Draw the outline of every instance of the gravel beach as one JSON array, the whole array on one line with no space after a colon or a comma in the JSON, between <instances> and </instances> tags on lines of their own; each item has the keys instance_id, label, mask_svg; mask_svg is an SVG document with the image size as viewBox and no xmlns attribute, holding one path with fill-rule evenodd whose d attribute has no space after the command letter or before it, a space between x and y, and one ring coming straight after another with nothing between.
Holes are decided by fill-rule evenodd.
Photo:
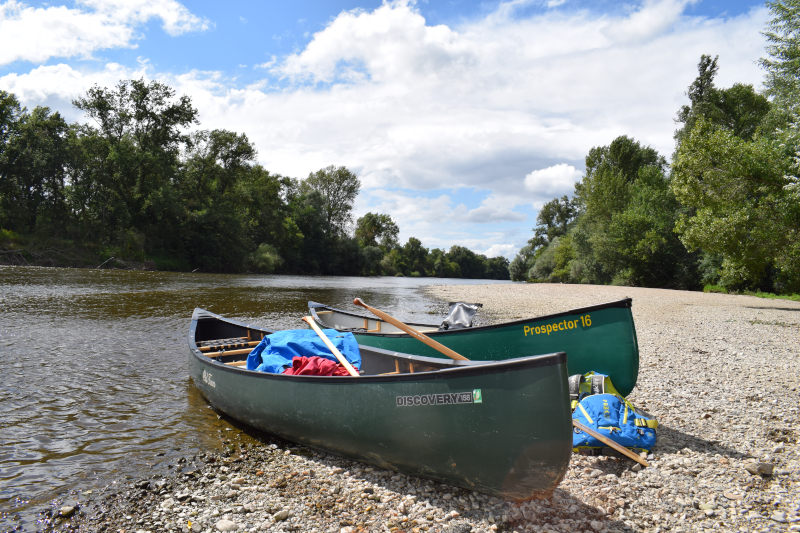
<instances>
[{"instance_id":1,"label":"gravel beach","mask_svg":"<svg viewBox=\"0 0 800 533\"><path fill-rule=\"evenodd\" d=\"M434 286L425 289L432 300L482 302L481 324L518 319L631 297L641 355L638 383L629 400L659 419L658 443L649 456L647 469L622 457L574 455L568 473L551 498L517 504L425 480L375 468L267 437L250 442L230 440L225 450L182 459L166 473L155 473L150 478L115 484L90 495L80 494L56 504L43 514L41 529L53 531L123 531L128 532L195 531L312 531L341 533L383 531L463 533L489 531L545 532L660 531L800 531L800 302L741 296L639 288L542 284L512 284L504 285Z\"/></svg>"}]
</instances>

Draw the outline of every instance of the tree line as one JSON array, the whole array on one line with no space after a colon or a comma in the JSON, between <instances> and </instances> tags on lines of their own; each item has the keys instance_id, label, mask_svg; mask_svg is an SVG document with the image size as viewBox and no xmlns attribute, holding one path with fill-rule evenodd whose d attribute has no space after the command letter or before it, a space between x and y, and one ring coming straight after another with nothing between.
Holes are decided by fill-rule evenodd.
<instances>
[{"instance_id":1,"label":"tree line","mask_svg":"<svg viewBox=\"0 0 800 533\"><path fill-rule=\"evenodd\" d=\"M687 289L712 286L732 291L757 290L787 294L800 291L800 82L800 0L768 1L772 17L764 33L768 41L767 57L759 61L766 74L764 89L760 94L750 85L737 83L725 89L714 84L719 58L703 54L698 65L698 76L687 89L688 103L677 111L676 147L670 165L657 151L626 136L617 137L609 145L592 148L586 157L586 170L571 196L556 198L544 205L538 214L533 236L512 261L509 269L513 280L632 285Z\"/></svg>"},{"instance_id":2,"label":"tree line","mask_svg":"<svg viewBox=\"0 0 800 533\"><path fill-rule=\"evenodd\" d=\"M58 112L40 106L28 112L14 95L0 90L0 247L5 252L16 252L23 261L39 252L37 263L89 265L112 259L115 264L148 264L162 270L355 275L396 275L509 279L507 258L488 258L461 246L428 250L413 236L402 246L398 241L399 228L388 214L368 213L353 223L352 207L361 187L358 177L345 167L328 166L299 179L271 173L256 162L256 150L245 134L224 130L196 130L198 112L186 96L177 97L174 90L158 81L124 80L112 89L96 86L72 103L90 119L89 123L67 123Z\"/></svg>"}]
</instances>

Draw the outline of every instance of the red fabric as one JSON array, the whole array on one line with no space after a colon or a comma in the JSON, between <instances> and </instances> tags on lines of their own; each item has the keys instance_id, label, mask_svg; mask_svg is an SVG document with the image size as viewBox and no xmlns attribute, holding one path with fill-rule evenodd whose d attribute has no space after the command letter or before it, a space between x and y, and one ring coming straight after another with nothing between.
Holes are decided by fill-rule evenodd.
<instances>
[{"instance_id":1,"label":"red fabric","mask_svg":"<svg viewBox=\"0 0 800 533\"><path fill-rule=\"evenodd\" d=\"M329 359L317 356L307 357L301 357L297 356L292 358L292 367L286 369L283 373L291 375L311 375L334 376L345 376L349 375L348 371L341 365Z\"/></svg>"}]
</instances>

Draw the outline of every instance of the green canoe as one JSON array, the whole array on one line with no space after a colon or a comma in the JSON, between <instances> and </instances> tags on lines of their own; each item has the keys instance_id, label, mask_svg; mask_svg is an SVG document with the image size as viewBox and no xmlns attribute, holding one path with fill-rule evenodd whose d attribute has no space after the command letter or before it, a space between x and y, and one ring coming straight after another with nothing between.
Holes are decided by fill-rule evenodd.
<instances>
[{"instance_id":1,"label":"green canoe","mask_svg":"<svg viewBox=\"0 0 800 533\"><path fill-rule=\"evenodd\" d=\"M439 325L408 323L412 327L469 359L500 360L533 354L563 351L568 354L568 375L594 371L609 375L616 389L625 397L632 391L637 381L639 364L639 349L631 310L632 300L627 299L548 315L485 326L439 331ZM436 357L446 357L389 324L374 317L333 308L316 302L308 302L310 314L321 327L353 332L359 344L407 353Z\"/></svg>"},{"instance_id":2,"label":"green canoe","mask_svg":"<svg viewBox=\"0 0 800 533\"><path fill-rule=\"evenodd\" d=\"M248 371L242 364L254 343L272 331L228 320L202 309L194 310L188 339L191 380L215 409L246 424L293 441L383 467L514 500L522 500L550 495L565 474L572 451L572 427L565 358L564 352L499 361L457 361L402 354L361 346L361 376L299 376Z\"/></svg>"}]
</instances>

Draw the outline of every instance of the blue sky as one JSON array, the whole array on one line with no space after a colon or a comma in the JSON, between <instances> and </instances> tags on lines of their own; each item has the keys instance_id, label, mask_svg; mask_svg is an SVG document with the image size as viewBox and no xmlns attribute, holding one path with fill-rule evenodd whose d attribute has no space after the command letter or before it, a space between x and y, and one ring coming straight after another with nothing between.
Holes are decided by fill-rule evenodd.
<instances>
[{"instance_id":1,"label":"blue sky","mask_svg":"<svg viewBox=\"0 0 800 533\"><path fill-rule=\"evenodd\" d=\"M591 147L609 144L617 135L628 135L669 157L673 149L674 117L693 78L700 54L720 55L718 86L741 82L760 86L763 74L756 63L764 53L763 28L769 15L762 2L665 0L626 1L583 0L275 1L196 1L92 0L37 2L0 0L0 89L15 93L27 108L45 104L74 121L83 119L70 103L94 84L112 87L121 79L142 78L160 80L193 99L203 129L222 128L246 134L257 148L259 162L272 172L299 178L328 165L344 165L358 173L363 186L355 208L356 218L369 211L389 214L399 225L401 242L414 235L430 248L464 245L479 253L512 257L531 235L539 207L554 197L570 193L582 174L585 155Z\"/></svg>"}]
</instances>

